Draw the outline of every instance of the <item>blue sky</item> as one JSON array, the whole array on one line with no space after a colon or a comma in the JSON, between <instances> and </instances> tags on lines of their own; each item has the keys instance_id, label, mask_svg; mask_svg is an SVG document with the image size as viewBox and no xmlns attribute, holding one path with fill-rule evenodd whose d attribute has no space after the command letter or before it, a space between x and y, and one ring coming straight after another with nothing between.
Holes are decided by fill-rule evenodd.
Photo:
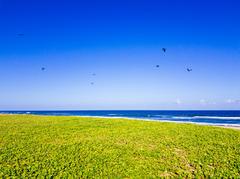
<instances>
[{"instance_id":1,"label":"blue sky","mask_svg":"<svg viewBox=\"0 0 240 179\"><path fill-rule=\"evenodd\" d=\"M34 1L24 0L0 0L0 110L69 109L240 109L240 33L240 2L236 0L209 1L145 0L118 0L114 1L100 0L79 1L73 0L38 0ZM188 73L185 68L193 68L192 72ZM163 53L161 48L166 46L167 52ZM41 71L41 67L46 67L45 71ZM16 34L25 34L20 37Z\"/></svg>"}]
</instances>

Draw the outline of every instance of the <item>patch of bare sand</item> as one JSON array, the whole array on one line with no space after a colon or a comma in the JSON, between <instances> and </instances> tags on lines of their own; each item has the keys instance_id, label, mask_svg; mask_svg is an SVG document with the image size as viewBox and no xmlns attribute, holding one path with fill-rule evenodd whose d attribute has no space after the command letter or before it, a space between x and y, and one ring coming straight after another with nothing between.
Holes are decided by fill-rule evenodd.
<instances>
[{"instance_id":1,"label":"patch of bare sand","mask_svg":"<svg viewBox=\"0 0 240 179\"><path fill-rule=\"evenodd\" d=\"M217 126L219 127L233 129L240 130L240 125L239 127L237 126Z\"/></svg>"}]
</instances>

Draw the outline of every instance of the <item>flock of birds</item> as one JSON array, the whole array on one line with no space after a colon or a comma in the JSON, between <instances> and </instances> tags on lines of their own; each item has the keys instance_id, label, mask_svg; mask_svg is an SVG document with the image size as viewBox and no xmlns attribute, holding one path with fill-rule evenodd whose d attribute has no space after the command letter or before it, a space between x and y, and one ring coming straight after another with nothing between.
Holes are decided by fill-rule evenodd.
<instances>
[{"instance_id":1,"label":"flock of birds","mask_svg":"<svg viewBox=\"0 0 240 179\"><path fill-rule=\"evenodd\" d=\"M17 35L18 37L22 37L25 35L22 33L18 33ZM192 72L193 70L194 69L188 68L186 68L187 72ZM162 48L162 50L165 54L167 50L166 48ZM45 71L46 69L46 67L41 67L41 71ZM157 68L159 68L161 66L157 64L156 67ZM92 76L96 76L96 73L92 73ZM89 84L93 85L96 83L92 82Z\"/></svg>"},{"instance_id":2,"label":"flock of birds","mask_svg":"<svg viewBox=\"0 0 240 179\"><path fill-rule=\"evenodd\" d=\"M192 72L194 70L191 68L186 68L187 72ZM167 50L166 48L162 48L162 50L165 54ZM159 68L161 66L157 64L156 67L157 68Z\"/></svg>"}]
</instances>

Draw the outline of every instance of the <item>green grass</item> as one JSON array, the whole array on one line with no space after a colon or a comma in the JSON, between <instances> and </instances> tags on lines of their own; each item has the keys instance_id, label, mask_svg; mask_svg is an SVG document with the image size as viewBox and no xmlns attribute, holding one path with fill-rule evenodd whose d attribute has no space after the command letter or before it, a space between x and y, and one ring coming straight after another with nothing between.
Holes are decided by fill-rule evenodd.
<instances>
[{"instance_id":1,"label":"green grass","mask_svg":"<svg viewBox=\"0 0 240 179\"><path fill-rule=\"evenodd\" d=\"M45 117L25 115L8 115L0 117L0 178L15 177L43 177L50 178L55 177L108 178L144 178L167 177L220 177L229 177L240 178L240 131L215 127L202 126L189 124L180 124L118 119L83 118L77 117Z\"/></svg>"}]
</instances>

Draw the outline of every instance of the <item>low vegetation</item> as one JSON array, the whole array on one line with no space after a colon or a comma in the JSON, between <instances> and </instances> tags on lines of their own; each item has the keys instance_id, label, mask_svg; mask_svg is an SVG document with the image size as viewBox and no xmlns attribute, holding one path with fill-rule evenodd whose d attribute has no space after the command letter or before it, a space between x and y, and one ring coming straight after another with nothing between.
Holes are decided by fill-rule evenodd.
<instances>
[{"instance_id":1,"label":"low vegetation","mask_svg":"<svg viewBox=\"0 0 240 179\"><path fill-rule=\"evenodd\" d=\"M236 178L240 177L240 131L216 127L202 126L190 124L181 124L119 119L94 118L82 117L56 117L42 116L20 115L2 115L0 118L0 178L18 177L43 177L50 178L55 177L102 178L144 178L167 177L217 177Z\"/></svg>"}]
</instances>

